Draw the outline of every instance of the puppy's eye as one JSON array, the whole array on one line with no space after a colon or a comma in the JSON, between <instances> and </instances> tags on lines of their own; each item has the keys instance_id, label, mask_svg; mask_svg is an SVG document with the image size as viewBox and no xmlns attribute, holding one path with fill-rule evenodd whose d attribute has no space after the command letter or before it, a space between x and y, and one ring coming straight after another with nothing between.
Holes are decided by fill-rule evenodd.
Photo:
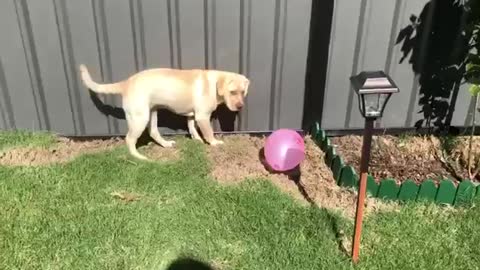
<instances>
[{"instance_id":1,"label":"puppy's eye","mask_svg":"<svg viewBox=\"0 0 480 270\"><path fill-rule=\"evenodd\" d=\"M236 90L231 92L233 96L234 95L240 95L241 94L240 91Z\"/></svg>"}]
</instances>

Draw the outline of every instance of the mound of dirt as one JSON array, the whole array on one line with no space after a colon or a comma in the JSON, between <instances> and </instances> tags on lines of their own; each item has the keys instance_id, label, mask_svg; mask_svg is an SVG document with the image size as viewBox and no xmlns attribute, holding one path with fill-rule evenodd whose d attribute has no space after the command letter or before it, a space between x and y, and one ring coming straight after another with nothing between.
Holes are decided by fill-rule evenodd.
<instances>
[{"instance_id":1,"label":"mound of dirt","mask_svg":"<svg viewBox=\"0 0 480 270\"><path fill-rule=\"evenodd\" d=\"M107 151L119 146L124 145L124 140L117 138L102 140L76 141L65 138L58 138L58 142L48 148L17 148L7 149L6 151L0 152L0 165L9 166L32 166L45 165L55 163L63 163L71 161L76 157L85 154L98 153L103 151ZM154 144L151 144L142 148L142 150L150 159L163 161L177 158L178 154L176 148L163 148Z\"/></svg>"},{"instance_id":2,"label":"mound of dirt","mask_svg":"<svg viewBox=\"0 0 480 270\"><path fill-rule=\"evenodd\" d=\"M346 216L351 217L355 214L356 194L353 192L339 187L335 182L331 171L326 165L324 161L324 154L320 149L308 136L306 139L306 156L305 160L297 171L284 174L272 173L264 166L262 153L265 137L256 137L244 135L223 136L225 144L219 147L208 147L207 152L212 165L212 176L221 183L226 184L233 184L238 183L246 179L265 179L269 180L278 187L300 201L313 203L323 208L338 210ZM387 205L372 199L367 199L367 211L385 209Z\"/></svg>"}]
</instances>

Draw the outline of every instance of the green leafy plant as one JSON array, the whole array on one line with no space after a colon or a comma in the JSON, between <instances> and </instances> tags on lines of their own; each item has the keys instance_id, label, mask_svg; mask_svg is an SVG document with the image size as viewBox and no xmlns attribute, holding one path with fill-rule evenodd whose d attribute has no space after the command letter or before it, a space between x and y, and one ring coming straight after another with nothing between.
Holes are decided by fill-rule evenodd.
<instances>
[{"instance_id":1,"label":"green leafy plant","mask_svg":"<svg viewBox=\"0 0 480 270\"><path fill-rule=\"evenodd\" d=\"M409 19L410 24L400 30L396 40L396 44L401 44L401 51L403 55L398 63L401 64L406 60L410 63L419 85L419 100L420 112L424 116L415 123L415 127L419 128L426 127L429 134L435 133L444 135L449 132L455 130L451 125L461 85L466 83L466 77L472 77L479 72L478 66L472 65L470 55L478 57L478 36L480 12L480 0L430 0L424 6L421 12L417 15L412 14ZM468 73L466 64L470 64Z\"/></svg>"}]
</instances>

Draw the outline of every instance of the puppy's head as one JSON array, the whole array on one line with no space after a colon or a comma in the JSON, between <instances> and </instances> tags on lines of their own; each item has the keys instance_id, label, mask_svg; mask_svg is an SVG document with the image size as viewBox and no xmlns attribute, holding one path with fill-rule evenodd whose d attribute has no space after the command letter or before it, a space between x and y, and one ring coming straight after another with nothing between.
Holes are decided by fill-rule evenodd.
<instances>
[{"instance_id":1,"label":"puppy's head","mask_svg":"<svg viewBox=\"0 0 480 270\"><path fill-rule=\"evenodd\" d=\"M234 111L238 111L242 109L245 104L244 100L248 92L249 85L250 83L249 79L242 75L233 73L226 73L221 75L217 82L217 91L218 95L222 97L225 103L229 110Z\"/></svg>"}]
</instances>

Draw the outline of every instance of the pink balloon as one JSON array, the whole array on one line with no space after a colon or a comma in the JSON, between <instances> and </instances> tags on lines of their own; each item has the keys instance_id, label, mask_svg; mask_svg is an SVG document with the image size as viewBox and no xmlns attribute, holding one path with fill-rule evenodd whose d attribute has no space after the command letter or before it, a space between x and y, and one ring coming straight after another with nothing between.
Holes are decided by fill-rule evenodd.
<instances>
[{"instance_id":1,"label":"pink balloon","mask_svg":"<svg viewBox=\"0 0 480 270\"><path fill-rule=\"evenodd\" d=\"M269 166L276 171L287 171L292 169L299 165L305 159L305 147L303 138L294 130L286 129L279 129L271 134L266 141L264 149L264 155Z\"/></svg>"}]
</instances>

